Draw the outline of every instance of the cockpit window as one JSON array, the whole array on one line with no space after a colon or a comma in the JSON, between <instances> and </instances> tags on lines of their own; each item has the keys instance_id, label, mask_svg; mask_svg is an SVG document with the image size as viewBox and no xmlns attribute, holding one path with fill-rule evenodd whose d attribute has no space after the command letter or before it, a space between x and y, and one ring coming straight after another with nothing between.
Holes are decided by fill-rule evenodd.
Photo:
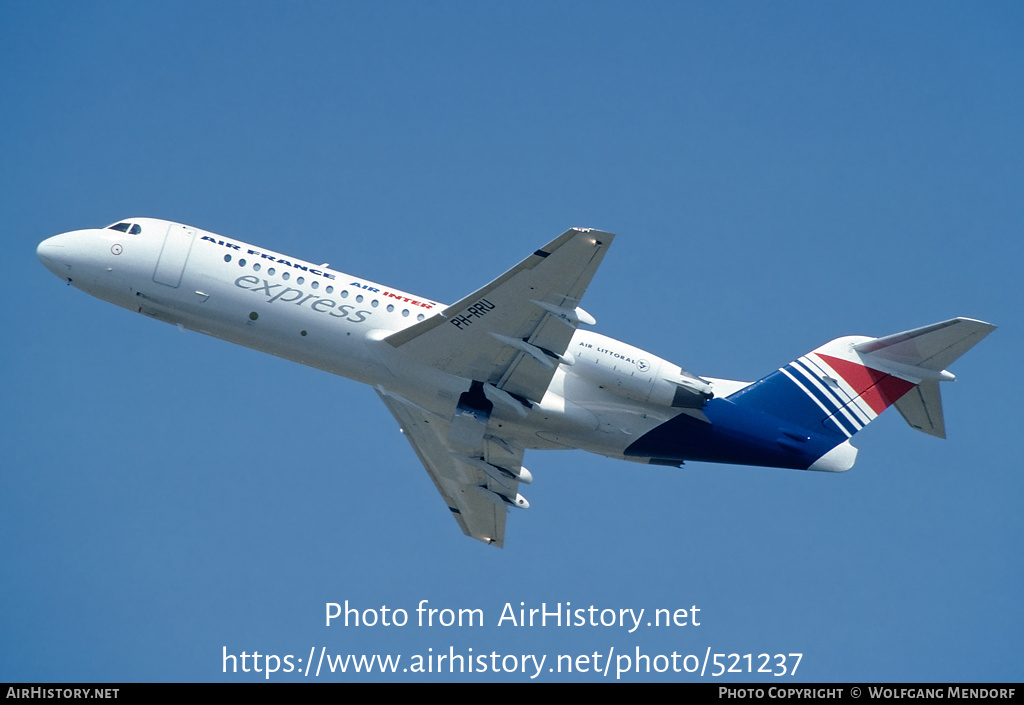
<instances>
[{"instance_id":1,"label":"cockpit window","mask_svg":"<svg viewBox=\"0 0 1024 705\"><path fill-rule=\"evenodd\" d=\"M121 222L106 228L135 235L141 233L141 227L137 224L132 224L128 222Z\"/></svg>"}]
</instances>

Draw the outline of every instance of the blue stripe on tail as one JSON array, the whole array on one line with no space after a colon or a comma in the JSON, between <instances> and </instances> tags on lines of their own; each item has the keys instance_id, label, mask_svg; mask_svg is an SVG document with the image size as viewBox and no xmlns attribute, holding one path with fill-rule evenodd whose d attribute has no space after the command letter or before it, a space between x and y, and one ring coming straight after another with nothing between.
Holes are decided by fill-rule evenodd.
<instances>
[{"instance_id":1,"label":"blue stripe on tail","mask_svg":"<svg viewBox=\"0 0 1024 705\"><path fill-rule=\"evenodd\" d=\"M808 380L804 374L791 363L781 370L775 372L728 397L729 401L746 408L755 409L814 432L837 436L837 443L851 436L859 430L854 422L839 412L840 405L834 395L817 387Z\"/></svg>"}]
</instances>

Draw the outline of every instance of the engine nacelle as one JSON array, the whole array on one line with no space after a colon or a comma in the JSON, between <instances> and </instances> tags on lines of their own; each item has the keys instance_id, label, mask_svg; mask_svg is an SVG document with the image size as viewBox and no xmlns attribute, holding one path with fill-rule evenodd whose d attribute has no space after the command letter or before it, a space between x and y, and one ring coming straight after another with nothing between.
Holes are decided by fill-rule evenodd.
<instances>
[{"instance_id":1,"label":"engine nacelle","mask_svg":"<svg viewBox=\"0 0 1024 705\"><path fill-rule=\"evenodd\" d=\"M598 386L635 401L679 408L701 408L713 395L711 385L706 381L683 370L678 366L640 349L589 331L579 332L570 351L576 360L572 373Z\"/></svg>"}]
</instances>

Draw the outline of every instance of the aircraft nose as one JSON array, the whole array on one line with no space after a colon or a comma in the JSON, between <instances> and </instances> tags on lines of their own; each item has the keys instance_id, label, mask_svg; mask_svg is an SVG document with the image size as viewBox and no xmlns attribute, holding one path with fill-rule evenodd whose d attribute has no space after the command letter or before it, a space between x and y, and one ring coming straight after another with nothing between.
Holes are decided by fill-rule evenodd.
<instances>
[{"instance_id":1,"label":"aircraft nose","mask_svg":"<svg viewBox=\"0 0 1024 705\"><path fill-rule=\"evenodd\" d=\"M41 262L53 273L63 278L66 276L68 267L65 261L66 239L61 235L57 235L46 239L37 246L37 255Z\"/></svg>"}]
</instances>

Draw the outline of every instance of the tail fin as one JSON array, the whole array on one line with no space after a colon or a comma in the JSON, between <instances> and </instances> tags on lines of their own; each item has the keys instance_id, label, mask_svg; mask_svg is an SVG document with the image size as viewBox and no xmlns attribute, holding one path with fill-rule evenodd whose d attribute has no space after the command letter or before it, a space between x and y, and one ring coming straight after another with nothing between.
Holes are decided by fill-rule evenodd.
<instances>
[{"instance_id":1,"label":"tail fin","mask_svg":"<svg viewBox=\"0 0 1024 705\"><path fill-rule=\"evenodd\" d=\"M777 416L814 432L834 436L838 445L855 434L891 405L895 405L911 426L931 435L946 437L938 383L956 379L945 368L991 332L996 326L972 319L958 318L879 338L848 336L831 341L757 382L733 394L728 400Z\"/></svg>"}]
</instances>

